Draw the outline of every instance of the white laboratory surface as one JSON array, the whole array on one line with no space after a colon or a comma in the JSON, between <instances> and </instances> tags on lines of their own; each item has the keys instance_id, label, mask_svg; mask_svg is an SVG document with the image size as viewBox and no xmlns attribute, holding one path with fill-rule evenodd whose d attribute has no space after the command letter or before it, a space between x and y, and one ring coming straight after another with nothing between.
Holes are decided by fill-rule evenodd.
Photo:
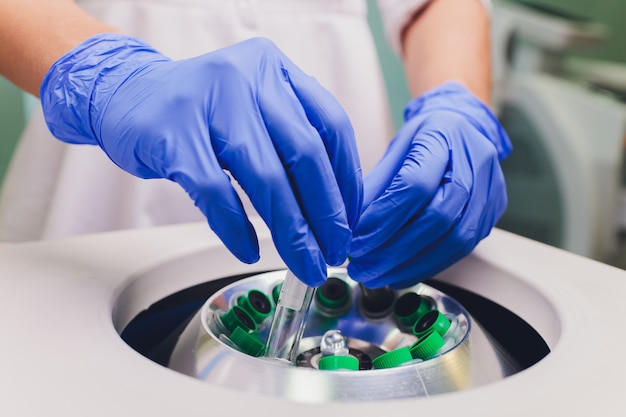
<instances>
[{"instance_id":1,"label":"white laboratory surface","mask_svg":"<svg viewBox=\"0 0 626 417\"><path fill-rule=\"evenodd\" d=\"M626 343L623 308L626 292L626 272L610 266L497 229L466 258L435 278L476 293L509 309L533 327L550 347L550 354L527 369L490 384L449 393L388 400L311 403L246 392L206 382L156 364L128 346L119 335L130 319L160 299L193 285L236 274L284 268L263 225L257 222L261 249L261 261L253 265L242 264L229 254L205 224L190 224L142 230L123 231L58 240L0 246L0 328L2 332L0 386L0 416L197 416L220 415L272 416L387 415L471 416L626 415L626 398L622 389L626 367L622 351Z\"/></svg>"}]
</instances>

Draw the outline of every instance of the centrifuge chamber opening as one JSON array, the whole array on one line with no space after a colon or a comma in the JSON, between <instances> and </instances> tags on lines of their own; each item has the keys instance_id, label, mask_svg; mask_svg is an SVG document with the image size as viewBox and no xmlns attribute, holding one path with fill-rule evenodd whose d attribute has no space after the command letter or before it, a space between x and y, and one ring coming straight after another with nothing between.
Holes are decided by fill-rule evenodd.
<instances>
[{"instance_id":1,"label":"centrifuge chamber opening","mask_svg":"<svg viewBox=\"0 0 626 417\"><path fill-rule=\"evenodd\" d=\"M265 357L263 350L281 282L286 273L281 269L240 274L210 280L167 295L145 307L120 328L121 337L130 347L160 365L212 384L308 403L374 400L427 396L467 389L496 382L536 364L551 351L540 333L512 311L482 295L456 285L448 279L432 279L403 290L380 289L373 292L353 281L344 268L329 268L329 282L316 290L296 360L290 366ZM344 342L342 354L324 351L325 337L336 336L333 332L340 334ZM122 291L121 301L134 303L132 296L137 290ZM148 282L151 276L148 272L140 280Z\"/></svg>"}]
</instances>

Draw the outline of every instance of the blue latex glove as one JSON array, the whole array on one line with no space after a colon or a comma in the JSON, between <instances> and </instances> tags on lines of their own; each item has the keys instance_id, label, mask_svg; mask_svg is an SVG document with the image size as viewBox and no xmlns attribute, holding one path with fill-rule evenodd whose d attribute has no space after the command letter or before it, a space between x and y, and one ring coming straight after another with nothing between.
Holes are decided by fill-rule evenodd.
<instances>
[{"instance_id":1,"label":"blue latex glove","mask_svg":"<svg viewBox=\"0 0 626 417\"><path fill-rule=\"evenodd\" d=\"M55 63L46 76L41 87L41 98L46 120L51 132L66 143L98 144L119 167L140 178L164 178L180 183L207 218L210 226L234 255L243 262L252 263L260 259L257 237L227 172L240 184L271 231L278 252L295 275L312 287L323 283L326 277L326 264L339 265L345 260L351 236L351 227L358 219L362 198L361 170L352 126L344 110L331 94L298 68L267 39L253 39L192 59L172 61L141 40L117 34L102 34L86 40Z\"/></svg>"},{"instance_id":2,"label":"blue latex glove","mask_svg":"<svg viewBox=\"0 0 626 417\"><path fill-rule=\"evenodd\" d=\"M505 182L499 162L510 153L512 146L506 133L488 107L458 83L445 83L409 103L405 110L405 123L391 143L386 153L376 167L364 179L365 194L361 217L355 229L349 254L351 259L348 270L351 277L371 288L389 285L395 288L404 288L426 279L443 270L469 253L481 239L487 236L505 210L507 203Z\"/></svg>"}]
</instances>

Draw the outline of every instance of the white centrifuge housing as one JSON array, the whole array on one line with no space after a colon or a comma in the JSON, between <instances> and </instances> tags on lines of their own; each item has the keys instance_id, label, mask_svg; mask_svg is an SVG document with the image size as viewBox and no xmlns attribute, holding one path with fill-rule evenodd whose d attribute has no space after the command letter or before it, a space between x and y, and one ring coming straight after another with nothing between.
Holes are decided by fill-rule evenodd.
<instances>
[{"instance_id":1,"label":"white centrifuge housing","mask_svg":"<svg viewBox=\"0 0 626 417\"><path fill-rule=\"evenodd\" d=\"M67 416L162 416L169 415L204 416L215 412L228 415L285 415L314 416L344 413L359 415L437 415L498 416L567 414L572 415L622 415L624 406L621 384L626 368L620 350L626 341L622 328L621 300L626 292L626 272L501 230L495 230L469 256L414 291L432 298L442 311L456 318L461 337L430 359L409 363L390 369L339 371L286 367L287 373L262 359L229 346L227 339L196 345L206 350L188 350L188 342L207 336L194 325L195 313L231 309L234 301L249 292L246 282L269 290L284 265L274 250L268 230L257 221L262 256L259 264L245 265L233 258L203 223L100 234L53 241L0 246L0 305L4 363L0 379L3 395L0 414L8 416L62 415ZM159 349L180 349L177 366L167 367L160 363ZM378 316L386 341L399 334L390 320ZM473 361L473 352L482 352L479 339L490 341L491 353L484 361ZM465 344L469 324L481 329L476 343ZM170 340L146 340L157 333L178 334ZM382 346L389 351L403 344L402 337ZM371 392L368 398L340 394L360 391ZM517 361L517 367L509 368L508 353ZM403 385L414 391L400 396ZM428 374L423 366L437 363ZM320 364L314 353L307 360ZM347 280L357 296L359 289ZM215 379L206 378L212 373L221 375ZM206 360L198 368L196 359Z\"/></svg>"}]
</instances>

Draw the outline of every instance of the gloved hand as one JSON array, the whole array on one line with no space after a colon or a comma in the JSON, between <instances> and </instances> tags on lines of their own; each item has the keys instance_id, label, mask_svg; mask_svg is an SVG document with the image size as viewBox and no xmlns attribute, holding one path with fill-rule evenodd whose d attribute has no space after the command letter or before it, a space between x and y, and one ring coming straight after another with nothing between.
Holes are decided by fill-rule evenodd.
<instances>
[{"instance_id":1,"label":"gloved hand","mask_svg":"<svg viewBox=\"0 0 626 417\"><path fill-rule=\"evenodd\" d=\"M389 285L395 288L403 288L413 285L438 273L466 255L488 234L505 210L507 203L505 182L499 162L509 154L512 148L509 138L489 108L458 83L445 83L409 103L405 110L405 123L391 143L381 161L364 179L365 194L362 214L353 234L348 271L351 277L369 287L374 288Z\"/></svg>"},{"instance_id":2,"label":"gloved hand","mask_svg":"<svg viewBox=\"0 0 626 417\"><path fill-rule=\"evenodd\" d=\"M207 218L210 226L233 254L243 262L252 263L260 259L257 236L230 181L228 173L239 183L271 231L277 250L294 274L310 286L322 284L326 277L326 264L339 265L345 260L351 236L351 227L357 220L362 200L361 170L352 126L345 112L331 94L298 68L267 39L254 39L192 59L172 61L141 40L117 34L102 34L88 39L57 61L46 75L41 88L41 99L47 124L56 137L69 143L98 144L119 167L140 178L164 178L180 183Z\"/></svg>"}]
</instances>

